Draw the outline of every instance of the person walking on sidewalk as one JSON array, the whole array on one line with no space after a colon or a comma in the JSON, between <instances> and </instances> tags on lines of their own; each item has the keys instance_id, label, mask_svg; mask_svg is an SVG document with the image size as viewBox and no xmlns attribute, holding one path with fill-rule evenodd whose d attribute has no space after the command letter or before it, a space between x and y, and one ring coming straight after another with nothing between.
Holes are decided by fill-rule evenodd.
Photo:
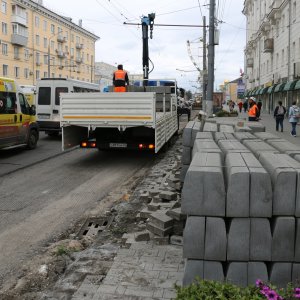
<instances>
[{"instance_id":1,"label":"person walking on sidewalk","mask_svg":"<svg viewBox=\"0 0 300 300\"><path fill-rule=\"evenodd\" d=\"M279 125L281 128L281 132L283 132L283 125L284 117L286 113L286 108L282 105L282 101L278 101L278 107L277 105L274 111L274 117L276 121L276 131L280 130L279 129Z\"/></svg>"},{"instance_id":2,"label":"person walking on sidewalk","mask_svg":"<svg viewBox=\"0 0 300 300\"><path fill-rule=\"evenodd\" d=\"M255 98L254 97L250 97L249 104L248 117L248 121L258 121L258 108L256 104Z\"/></svg>"},{"instance_id":3,"label":"person walking on sidewalk","mask_svg":"<svg viewBox=\"0 0 300 300\"><path fill-rule=\"evenodd\" d=\"M300 114L299 106L298 108L296 105L296 101L294 101L293 100L292 105L289 109L289 122L290 122L292 127L291 134L292 136L296 137L296 126L299 120Z\"/></svg>"},{"instance_id":4,"label":"person walking on sidewalk","mask_svg":"<svg viewBox=\"0 0 300 300\"><path fill-rule=\"evenodd\" d=\"M240 114L242 111L243 104L241 100L238 104Z\"/></svg>"}]
</instances>

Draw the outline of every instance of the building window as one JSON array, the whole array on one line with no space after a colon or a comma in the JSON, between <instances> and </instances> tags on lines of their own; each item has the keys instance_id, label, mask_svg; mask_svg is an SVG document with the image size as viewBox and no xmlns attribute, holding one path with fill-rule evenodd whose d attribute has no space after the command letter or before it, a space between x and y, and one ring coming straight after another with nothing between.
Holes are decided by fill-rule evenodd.
<instances>
[{"instance_id":1,"label":"building window","mask_svg":"<svg viewBox=\"0 0 300 300\"><path fill-rule=\"evenodd\" d=\"M48 55L44 55L44 64L48 64Z\"/></svg>"},{"instance_id":2,"label":"building window","mask_svg":"<svg viewBox=\"0 0 300 300\"><path fill-rule=\"evenodd\" d=\"M80 37L78 36L76 36L76 43L78 43L79 45L80 41Z\"/></svg>"},{"instance_id":3,"label":"building window","mask_svg":"<svg viewBox=\"0 0 300 300\"><path fill-rule=\"evenodd\" d=\"M67 41L69 36L68 32L67 30L65 33L65 37Z\"/></svg>"},{"instance_id":4,"label":"building window","mask_svg":"<svg viewBox=\"0 0 300 300\"><path fill-rule=\"evenodd\" d=\"M292 47L292 61L294 61L296 57L296 44L297 43L293 42Z\"/></svg>"},{"instance_id":5,"label":"building window","mask_svg":"<svg viewBox=\"0 0 300 300\"><path fill-rule=\"evenodd\" d=\"M43 22L43 29L46 33L47 29L47 22L45 19Z\"/></svg>"},{"instance_id":6,"label":"building window","mask_svg":"<svg viewBox=\"0 0 300 300\"><path fill-rule=\"evenodd\" d=\"M36 79L40 79L40 71L38 70L36 70Z\"/></svg>"},{"instance_id":7,"label":"building window","mask_svg":"<svg viewBox=\"0 0 300 300\"><path fill-rule=\"evenodd\" d=\"M74 42L74 34L71 34L71 42Z\"/></svg>"},{"instance_id":8,"label":"building window","mask_svg":"<svg viewBox=\"0 0 300 300\"><path fill-rule=\"evenodd\" d=\"M58 34L62 32L62 31L61 27L57 27L57 32Z\"/></svg>"},{"instance_id":9,"label":"building window","mask_svg":"<svg viewBox=\"0 0 300 300\"><path fill-rule=\"evenodd\" d=\"M36 35L36 45L39 46L40 44L40 36L38 35Z\"/></svg>"},{"instance_id":10,"label":"building window","mask_svg":"<svg viewBox=\"0 0 300 300\"><path fill-rule=\"evenodd\" d=\"M26 79L29 78L29 70L30 69L26 68L24 70L24 76Z\"/></svg>"},{"instance_id":11,"label":"building window","mask_svg":"<svg viewBox=\"0 0 300 300\"><path fill-rule=\"evenodd\" d=\"M2 0L1 5L1 9L2 13L6 14L7 12L7 2L3 0Z\"/></svg>"},{"instance_id":12,"label":"building window","mask_svg":"<svg viewBox=\"0 0 300 300\"><path fill-rule=\"evenodd\" d=\"M282 18L282 32L286 31L285 30L285 15L283 15Z\"/></svg>"},{"instance_id":13,"label":"building window","mask_svg":"<svg viewBox=\"0 0 300 300\"><path fill-rule=\"evenodd\" d=\"M35 27L39 28L40 20L38 16L35 16Z\"/></svg>"},{"instance_id":14,"label":"building window","mask_svg":"<svg viewBox=\"0 0 300 300\"><path fill-rule=\"evenodd\" d=\"M36 63L39 64L40 64L40 53L38 52L36 52Z\"/></svg>"},{"instance_id":15,"label":"building window","mask_svg":"<svg viewBox=\"0 0 300 300\"><path fill-rule=\"evenodd\" d=\"M70 51L71 57L74 57L74 48L71 48Z\"/></svg>"},{"instance_id":16,"label":"building window","mask_svg":"<svg viewBox=\"0 0 300 300\"><path fill-rule=\"evenodd\" d=\"M30 57L29 52L29 51L30 50L26 49L24 51L25 60L29 60L29 55Z\"/></svg>"},{"instance_id":17,"label":"building window","mask_svg":"<svg viewBox=\"0 0 300 300\"><path fill-rule=\"evenodd\" d=\"M44 43L44 48L47 48L48 46L48 39L44 37L43 42L44 40L43 45Z\"/></svg>"},{"instance_id":18,"label":"building window","mask_svg":"<svg viewBox=\"0 0 300 300\"><path fill-rule=\"evenodd\" d=\"M55 34L55 25L53 24L51 24L51 33L54 34Z\"/></svg>"},{"instance_id":19,"label":"building window","mask_svg":"<svg viewBox=\"0 0 300 300\"><path fill-rule=\"evenodd\" d=\"M2 43L2 55L8 55L8 44Z\"/></svg>"},{"instance_id":20,"label":"building window","mask_svg":"<svg viewBox=\"0 0 300 300\"><path fill-rule=\"evenodd\" d=\"M51 49L54 50L55 45L54 41L51 41Z\"/></svg>"},{"instance_id":21,"label":"building window","mask_svg":"<svg viewBox=\"0 0 300 300\"><path fill-rule=\"evenodd\" d=\"M54 78L55 76L55 74L53 73L51 73L51 77Z\"/></svg>"},{"instance_id":22,"label":"building window","mask_svg":"<svg viewBox=\"0 0 300 300\"><path fill-rule=\"evenodd\" d=\"M293 22L297 21L296 20L296 8L297 10L296 6L296 2L297 1L293 2L293 6L292 13Z\"/></svg>"},{"instance_id":23,"label":"building window","mask_svg":"<svg viewBox=\"0 0 300 300\"><path fill-rule=\"evenodd\" d=\"M7 35L7 23L3 22L2 23L2 33L3 35Z\"/></svg>"},{"instance_id":24,"label":"building window","mask_svg":"<svg viewBox=\"0 0 300 300\"><path fill-rule=\"evenodd\" d=\"M19 59L19 47L14 47L14 59Z\"/></svg>"},{"instance_id":25,"label":"building window","mask_svg":"<svg viewBox=\"0 0 300 300\"><path fill-rule=\"evenodd\" d=\"M43 75L45 79L46 78L48 77L48 73L46 72L45 71Z\"/></svg>"},{"instance_id":26,"label":"building window","mask_svg":"<svg viewBox=\"0 0 300 300\"><path fill-rule=\"evenodd\" d=\"M15 78L19 78L20 74L20 68L15 66L14 69L14 74Z\"/></svg>"},{"instance_id":27,"label":"building window","mask_svg":"<svg viewBox=\"0 0 300 300\"><path fill-rule=\"evenodd\" d=\"M8 76L8 65L4 64L3 65L3 76Z\"/></svg>"},{"instance_id":28,"label":"building window","mask_svg":"<svg viewBox=\"0 0 300 300\"><path fill-rule=\"evenodd\" d=\"M284 50L282 50L281 59L281 65L283 68L284 62Z\"/></svg>"}]
</instances>

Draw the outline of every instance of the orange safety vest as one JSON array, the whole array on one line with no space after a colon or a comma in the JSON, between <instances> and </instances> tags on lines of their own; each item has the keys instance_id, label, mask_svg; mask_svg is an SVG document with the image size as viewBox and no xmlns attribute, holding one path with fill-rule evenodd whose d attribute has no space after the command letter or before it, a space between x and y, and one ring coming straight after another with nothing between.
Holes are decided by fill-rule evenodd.
<instances>
[{"instance_id":1,"label":"orange safety vest","mask_svg":"<svg viewBox=\"0 0 300 300\"><path fill-rule=\"evenodd\" d=\"M115 80L123 80L125 82L126 71L122 70L117 70L114 72L114 76Z\"/></svg>"},{"instance_id":2,"label":"orange safety vest","mask_svg":"<svg viewBox=\"0 0 300 300\"><path fill-rule=\"evenodd\" d=\"M249 109L248 114L249 117L257 117L257 114L258 108L256 104L253 104L251 108Z\"/></svg>"}]
</instances>

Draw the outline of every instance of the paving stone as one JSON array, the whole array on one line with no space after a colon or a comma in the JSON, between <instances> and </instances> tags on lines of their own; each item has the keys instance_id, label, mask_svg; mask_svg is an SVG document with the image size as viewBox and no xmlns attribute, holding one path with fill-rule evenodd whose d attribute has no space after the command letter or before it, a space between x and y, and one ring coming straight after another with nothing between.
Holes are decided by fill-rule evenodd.
<instances>
[{"instance_id":1,"label":"paving stone","mask_svg":"<svg viewBox=\"0 0 300 300\"><path fill-rule=\"evenodd\" d=\"M250 153L250 150L243 145L243 144L236 140L220 140L218 143L218 144L220 148L226 155L229 153Z\"/></svg>"},{"instance_id":2,"label":"paving stone","mask_svg":"<svg viewBox=\"0 0 300 300\"><path fill-rule=\"evenodd\" d=\"M224 276L223 267L221 262L211 261L204 261L204 272L203 277L205 280L224 281Z\"/></svg>"},{"instance_id":3,"label":"paving stone","mask_svg":"<svg viewBox=\"0 0 300 300\"><path fill-rule=\"evenodd\" d=\"M177 194L176 192L166 191L162 191L159 193L159 197L164 200L171 201L176 200L177 198Z\"/></svg>"},{"instance_id":4,"label":"paving stone","mask_svg":"<svg viewBox=\"0 0 300 300\"><path fill-rule=\"evenodd\" d=\"M227 188L226 207L226 217L249 217L249 210L250 206L249 202L250 188L250 174L245 162L242 157L240 153L230 153L226 156L225 163L226 168L225 176Z\"/></svg>"},{"instance_id":5,"label":"paving stone","mask_svg":"<svg viewBox=\"0 0 300 300\"><path fill-rule=\"evenodd\" d=\"M275 217L273 227L272 233L273 231L272 246L272 261L286 262L294 260L295 250L294 252L295 242L295 226L296 226L294 217Z\"/></svg>"},{"instance_id":6,"label":"paving stone","mask_svg":"<svg viewBox=\"0 0 300 300\"><path fill-rule=\"evenodd\" d=\"M270 154L274 153L278 153L280 152L267 143L261 140L257 139L258 140L244 140L243 144L249 149L250 149L253 154L259 159L262 154L265 153Z\"/></svg>"},{"instance_id":7,"label":"paving stone","mask_svg":"<svg viewBox=\"0 0 300 300\"><path fill-rule=\"evenodd\" d=\"M186 220L186 215L181 212L181 207L177 207L179 208L175 208L166 212L167 215L175 220L180 221Z\"/></svg>"},{"instance_id":8,"label":"paving stone","mask_svg":"<svg viewBox=\"0 0 300 300\"><path fill-rule=\"evenodd\" d=\"M138 232L134 233L134 237L135 241L149 241L150 239L150 235L148 231L144 231L142 232Z\"/></svg>"},{"instance_id":9,"label":"paving stone","mask_svg":"<svg viewBox=\"0 0 300 300\"><path fill-rule=\"evenodd\" d=\"M155 236L152 238L155 244L158 245L168 245L169 243L169 236L161 237L163 236Z\"/></svg>"},{"instance_id":10,"label":"paving stone","mask_svg":"<svg viewBox=\"0 0 300 300\"><path fill-rule=\"evenodd\" d=\"M146 208L140 211L140 218L143 219L148 219L153 212L154 211L152 211L147 208Z\"/></svg>"},{"instance_id":11,"label":"paving stone","mask_svg":"<svg viewBox=\"0 0 300 300\"><path fill-rule=\"evenodd\" d=\"M198 155L194 156L194 158L188 171L185 180L182 191L182 212L189 215L221 216L225 216L225 190L222 166L220 156L213 154Z\"/></svg>"},{"instance_id":12,"label":"paving stone","mask_svg":"<svg viewBox=\"0 0 300 300\"><path fill-rule=\"evenodd\" d=\"M298 218L296 218L296 229L295 246L295 257L294 261L296 262L300 262L300 219Z\"/></svg>"},{"instance_id":13,"label":"paving stone","mask_svg":"<svg viewBox=\"0 0 300 300\"><path fill-rule=\"evenodd\" d=\"M268 143L280 152L288 155L292 157L293 157L296 155L300 155L300 147L288 141L283 139L279 140L278 139L276 140L268 140Z\"/></svg>"},{"instance_id":14,"label":"paving stone","mask_svg":"<svg viewBox=\"0 0 300 300\"><path fill-rule=\"evenodd\" d=\"M258 138L251 133L247 132L236 132L232 135L234 135L234 137L242 143L243 143L244 140L247 140L256 139Z\"/></svg>"},{"instance_id":15,"label":"paving stone","mask_svg":"<svg viewBox=\"0 0 300 300\"><path fill-rule=\"evenodd\" d=\"M267 218L251 218L250 221L251 226L250 233L250 261L271 261L272 247L272 238L270 222Z\"/></svg>"},{"instance_id":16,"label":"paving stone","mask_svg":"<svg viewBox=\"0 0 300 300\"><path fill-rule=\"evenodd\" d=\"M254 136L264 141L273 140L278 140L279 138L278 136L269 132L256 132L255 131Z\"/></svg>"},{"instance_id":17,"label":"paving stone","mask_svg":"<svg viewBox=\"0 0 300 300\"><path fill-rule=\"evenodd\" d=\"M231 262L230 264L229 262L226 278L226 280L231 283L239 286L243 286L244 287L248 285L248 263L246 262Z\"/></svg>"},{"instance_id":18,"label":"paving stone","mask_svg":"<svg viewBox=\"0 0 300 300\"><path fill-rule=\"evenodd\" d=\"M181 162L186 165L190 164L191 160L191 154L192 150L191 147L183 146L183 150Z\"/></svg>"},{"instance_id":19,"label":"paving stone","mask_svg":"<svg viewBox=\"0 0 300 300\"><path fill-rule=\"evenodd\" d=\"M220 153L220 154L222 157L222 162L223 160L223 156L224 156L221 150L217 144L214 141L210 140L198 140L200 139L196 140L195 141L192 151L192 159L197 152L200 153Z\"/></svg>"},{"instance_id":20,"label":"paving stone","mask_svg":"<svg viewBox=\"0 0 300 300\"><path fill-rule=\"evenodd\" d=\"M249 262L248 265L248 285L255 285L255 284L258 278L264 282L268 282L268 273L266 264L262 262Z\"/></svg>"},{"instance_id":21,"label":"paving stone","mask_svg":"<svg viewBox=\"0 0 300 300\"><path fill-rule=\"evenodd\" d=\"M152 201L153 202L151 202L147 204L148 210L154 212L152 211L156 211L159 210L161 206L160 205L159 203L156 203Z\"/></svg>"},{"instance_id":22,"label":"paving stone","mask_svg":"<svg viewBox=\"0 0 300 300\"><path fill-rule=\"evenodd\" d=\"M204 253L205 231L205 217L196 217L192 216L187 218L186 225L184 231L183 239L184 243L183 248L183 257L185 258L196 259L204 259Z\"/></svg>"},{"instance_id":23,"label":"paving stone","mask_svg":"<svg viewBox=\"0 0 300 300\"><path fill-rule=\"evenodd\" d=\"M296 200L296 193L297 173L295 169L289 167L287 159L285 159L286 155L282 155L267 153L263 153L260 158L260 161L271 177L273 188L273 215L290 215L290 216L295 214Z\"/></svg>"},{"instance_id":24,"label":"paving stone","mask_svg":"<svg viewBox=\"0 0 300 300\"><path fill-rule=\"evenodd\" d=\"M167 216L165 212L159 211L152 213L149 217L150 222L154 225L162 229L168 228L172 226L173 224L173 220L171 217Z\"/></svg>"},{"instance_id":25,"label":"paving stone","mask_svg":"<svg viewBox=\"0 0 300 300\"><path fill-rule=\"evenodd\" d=\"M185 266L183 280L183 286L185 286L189 285L194 282L197 276L198 277L201 279L203 279L204 275L204 264L203 260L199 260L187 259Z\"/></svg>"},{"instance_id":26,"label":"paving stone","mask_svg":"<svg viewBox=\"0 0 300 300\"><path fill-rule=\"evenodd\" d=\"M183 246L183 237L181 236L176 235L172 235L170 238L170 244L175 245Z\"/></svg>"},{"instance_id":27,"label":"paving stone","mask_svg":"<svg viewBox=\"0 0 300 300\"><path fill-rule=\"evenodd\" d=\"M169 236L168 235L172 233L173 227L163 228L158 227L152 223L150 222L149 221L146 225L147 230L148 230L153 233L161 237Z\"/></svg>"},{"instance_id":28,"label":"paving stone","mask_svg":"<svg viewBox=\"0 0 300 300\"><path fill-rule=\"evenodd\" d=\"M283 263L279 262L277 263L273 263L270 273L270 282L279 288L286 287L287 284L291 282L292 278L292 263Z\"/></svg>"},{"instance_id":29,"label":"paving stone","mask_svg":"<svg viewBox=\"0 0 300 300\"><path fill-rule=\"evenodd\" d=\"M234 129L233 126L229 125L220 125L219 131L221 132L228 133L234 133Z\"/></svg>"},{"instance_id":30,"label":"paving stone","mask_svg":"<svg viewBox=\"0 0 300 300\"><path fill-rule=\"evenodd\" d=\"M249 261L250 238L250 218L233 218L230 224L227 243L227 261Z\"/></svg>"},{"instance_id":31,"label":"paving stone","mask_svg":"<svg viewBox=\"0 0 300 300\"><path fill-rule=\"evenodd\" d=\"M218 131L218 127L217 124L205 122L203 130L203 132L216 132Z\"/></svg>"},{"instance_id":32,"label":"paving stone","mask_svg":"<svg viewBox=\"0 0 300 300\"><path fill-rule=\"evenodd\" d=\"M209 140L213 140L213 136L212 132L198 132L196 135L196 139L202 139Z\"/></svg>"},{"instance_id":33,"label":"paving stone","mask_svg":"<svg viewBox=\"0 0 300 300\"><path fill-rule=\"evenodd\" d=\"M224 219L220 218L208 217L206 218L205 239L205 248L204 259L212 261L226 261L227 236L225 223Z\"/></svg>"},{"instance_id":34,"label":"paving stone","mask_svg":"<svg viewBox=\"0 0 300 300\"><path fill-rule=\"evenodd\" d=\"M183 131L182 139L183 143L183 146L191 147L193 146L192 141L192 130L194 125L194 121L190 121L186 126Z\"/></svg>"}]
</instances>

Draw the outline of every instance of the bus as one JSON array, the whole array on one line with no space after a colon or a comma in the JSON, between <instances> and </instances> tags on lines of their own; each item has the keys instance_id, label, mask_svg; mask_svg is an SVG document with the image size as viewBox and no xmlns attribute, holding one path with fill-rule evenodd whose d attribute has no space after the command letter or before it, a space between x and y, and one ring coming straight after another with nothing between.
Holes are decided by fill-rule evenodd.
<instances>
[{"instance_id":1,"label":"bus","mask_svg":"<svg viewBox=\"0 0 300 300\"><path fill-rule=\"evenodd\" d=\"M58 135L61 131L60 124L60 93L67 93L100 92L100 86L97 84L66 78L42 78L37 81L36 90L36 102L37 120L39 127L40 131L43 131L50 136L54 136Z\"/></svg>"}]
</instances>

